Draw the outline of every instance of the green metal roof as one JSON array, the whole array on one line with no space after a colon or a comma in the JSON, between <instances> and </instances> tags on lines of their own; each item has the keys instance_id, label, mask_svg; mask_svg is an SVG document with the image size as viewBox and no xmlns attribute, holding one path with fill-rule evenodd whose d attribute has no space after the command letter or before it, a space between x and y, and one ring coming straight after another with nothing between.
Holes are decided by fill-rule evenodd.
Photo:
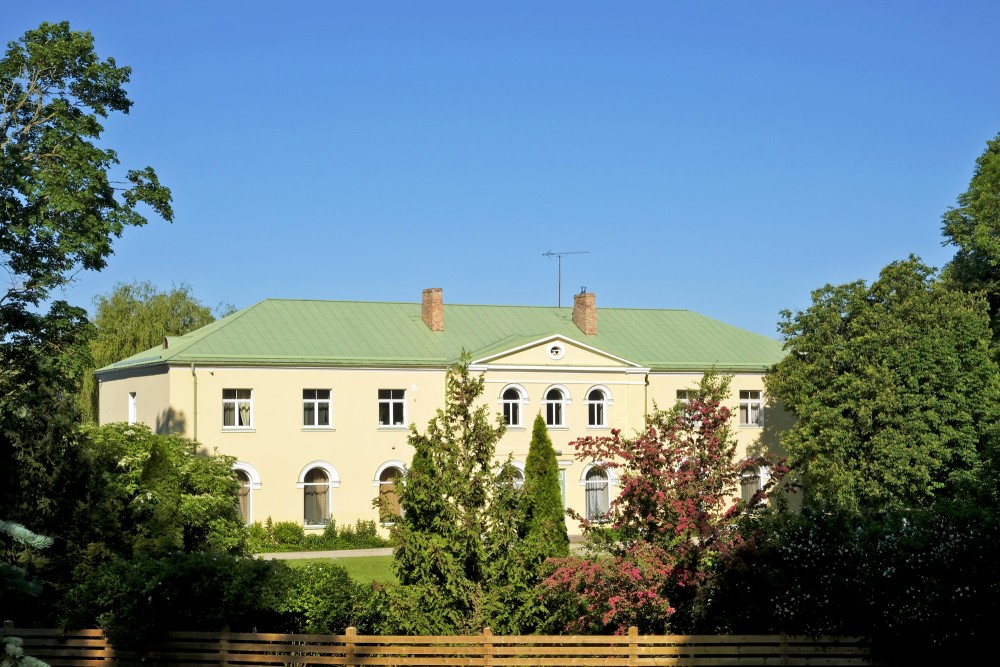
<instances>
[{"instance_id":1,"label":"green metal roof","mask_svg":"<svg viewBox=\"0 0 1000 667\"><path fill-rule=\"evenodd\" d=\"M572 322L572 308L444 304L444 332L431 332L421 319L421 303L394 303L268 299L183 336L169 338L167 347L158 346L98 370L104 372L136 367L180 364L405 367L444 367L456 363L463 349L475 358L485 358L555 334L654 370L764 370L783 356L782 343L686 310L597 308L598 335L586 336Z\"/></svg>"}]
</instances>

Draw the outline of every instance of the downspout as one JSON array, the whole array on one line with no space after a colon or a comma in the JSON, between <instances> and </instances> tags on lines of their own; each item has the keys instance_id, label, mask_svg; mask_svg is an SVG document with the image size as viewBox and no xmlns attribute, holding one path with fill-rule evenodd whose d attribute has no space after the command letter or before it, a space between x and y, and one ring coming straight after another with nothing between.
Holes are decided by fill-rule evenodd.
<instances>
[{"instance_id":1,"label":"downspout","mask_svg":"<svg viewBox=\"0 0 1000 667\"><path fill-rule=\"evenodd\" d=\"M197 392L198 388L195 364L192 363L191 368L193 387L193 428L192 439L197 442L198 437L197 434L197 427L198 407Z\"/></svg>"},{"instance_id":2,"label":"downspout","mask_svg":"<svg viewBox=\"0 0 1000 667\"><path fill-rule=\"evenodd\" d=\"M649 414L649 400L648 396L649 390L648 391L649 383L649 372L645 373L644 390L644 423Z\"/></svg>"}]
</instances>

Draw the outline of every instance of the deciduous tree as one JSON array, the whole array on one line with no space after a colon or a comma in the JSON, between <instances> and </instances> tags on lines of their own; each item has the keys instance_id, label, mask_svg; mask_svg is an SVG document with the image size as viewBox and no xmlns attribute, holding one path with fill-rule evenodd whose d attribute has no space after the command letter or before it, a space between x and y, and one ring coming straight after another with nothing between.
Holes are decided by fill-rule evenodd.
<instances>
[{"instance_id":1,"label":"deciduous tree","mask_svg":"<svg viewBox=\"0 0 1000 667\"><path fill-rule=\"evenodd\" d=\"M127 113L132 104L124 89L131 71L97 55L91 33L72 31L67 23L44 23L8 44L0 63L0 261L8 281L0 289L0 462L0 514L60 539L73 527L87 487L76 437L77 399L82 368L80 352L88 326L84 311L59 300L49 301L53 289L68 282L78 271L103 269L114 239L128 227L146 224L145 209L171 220L170 194L150 167L119 171L117 153L101 143L104 118L116 113ZM67 540L59 539L43 558L53 563L64 562ZM30 551L8 549L0 558L36 559ZM57 568L47 573L58 577Z\"/></svg>"},{"instance_id":2,"label":"deciduous tree","mask_svg":"<svg viewBox=\"0 0 1000 667\"><path fill-rule=\"evenodd\" d=\"M97 369L159 344L165 336L179 336L211 323L215 319L210 309L202 304L192 293L191 287L183 284L168 291L161 291L148 281L129 283L118 283L110 294L95 297L96 312L92 321L95 326L95 333L88 345L91 363L89 371ZM81 404L85 420L96 421L98 406L97 385L91 372L84 374Z\"/></svg>"},{"instance_id":3,"label":"deciduous tree","mask_svg":"<svg viewBox=\"0 0 1000 667\"><path fill-rule=\"evenodd\" d=\"M942 230L946 244L957 246L956 255L945 268L943 275L950 284L970 292L982 292L988 301L994 339L1000 339L1000 133L987 143L987 148L977 160L975 169L968 189L957 197L957 206L948 210L942 217Z\"/></svg>"},{"instance_id":4,"label":"deciduous tree","mask_svg":"<svg viewBox=\"0 0 1000 667\"><path fill-rule=\"evenodd\" d=\"M696 631L706 616L723 561L748 538L737 524L763 499L785 471L780 461L768 457L773 477L748 504L737 498L741 474L746 465L765 461L736 461L736 444L731 433L731 413L724 403L729 393L729 378L707 372L689 402L665 411L657 411L648 418L646 430L629 439L616 430L611 437L588 437L576 441L577 458L616 472L621 490L605 516L586 519L576 514L597 557L564 559L542 586L558 611L549 630L594 633L611 632L622 633L633 624L643 632Z\"/></svg>"},{"instance_id":5,"label":"deciduous tree","mask_svg":"<svg viewBox=\"0 0 1000 667\"><path fill-rule=\"evenodd\" d=\"M932 507L939 498L974 497L978 489L995 495L995 484L979 484L994 455L1000 401L997 366L990 352L990 327L987 304L980 296L947 289L927 266L914 257L888 265L870 286L862 281L815 290L812 305L802 312L785 312L780 327L789 353L766 378L768 392L798 419L782 438L790 463L802 480L805 503L856 512Z\"/></svg>"}]
</instances>

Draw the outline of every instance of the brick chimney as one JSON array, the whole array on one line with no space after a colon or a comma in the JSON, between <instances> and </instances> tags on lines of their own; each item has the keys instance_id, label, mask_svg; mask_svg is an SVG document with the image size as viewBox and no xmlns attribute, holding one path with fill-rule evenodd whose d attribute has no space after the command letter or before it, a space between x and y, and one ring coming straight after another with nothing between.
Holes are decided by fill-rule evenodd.
<instances>
[{"instance_id":1,"label":"brick chimney","mask_svg":"<svg viewBox=\"0 0 1000 667\"><path fill-rule=\"evenodd\" d=\"M444 326L443 301L443 292L442 288L428 288L423 290L422 297L422 320L431 331L443 332Z\"/></svg>"},{"instance_id":2,"label":"brick chimney","mask_svg":"<svg viewBox=\"0 0 1000 667\"><path fill-rule=\"evenodd\" d=\"M588 292L582 292L574 295L574 302L572 319L574 324L586 335L592 336L597 334L596 298L594 293Z\"/></svg>"}]
</instances>

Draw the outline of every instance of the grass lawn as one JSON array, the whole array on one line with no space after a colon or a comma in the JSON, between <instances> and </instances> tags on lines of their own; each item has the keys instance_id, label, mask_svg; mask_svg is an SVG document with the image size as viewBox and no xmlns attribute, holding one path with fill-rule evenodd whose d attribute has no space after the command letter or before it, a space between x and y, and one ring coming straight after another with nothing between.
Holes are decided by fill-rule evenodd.
<instances>
[{"instance_id":1,"label":"grass lawn","mask_svg":"<svg viewBox=\"0 0 1000 667\"><path fill-rule=\"evenodd\" d=\"M333 558L299 559L284 560L290 567L297 568L314 563L331 562L343 566L354 580L364 583L372 581L391 582L395 583L397 581L391 567L392 556L367 556L365 557Z\"/></svg>"}]
</instances>

